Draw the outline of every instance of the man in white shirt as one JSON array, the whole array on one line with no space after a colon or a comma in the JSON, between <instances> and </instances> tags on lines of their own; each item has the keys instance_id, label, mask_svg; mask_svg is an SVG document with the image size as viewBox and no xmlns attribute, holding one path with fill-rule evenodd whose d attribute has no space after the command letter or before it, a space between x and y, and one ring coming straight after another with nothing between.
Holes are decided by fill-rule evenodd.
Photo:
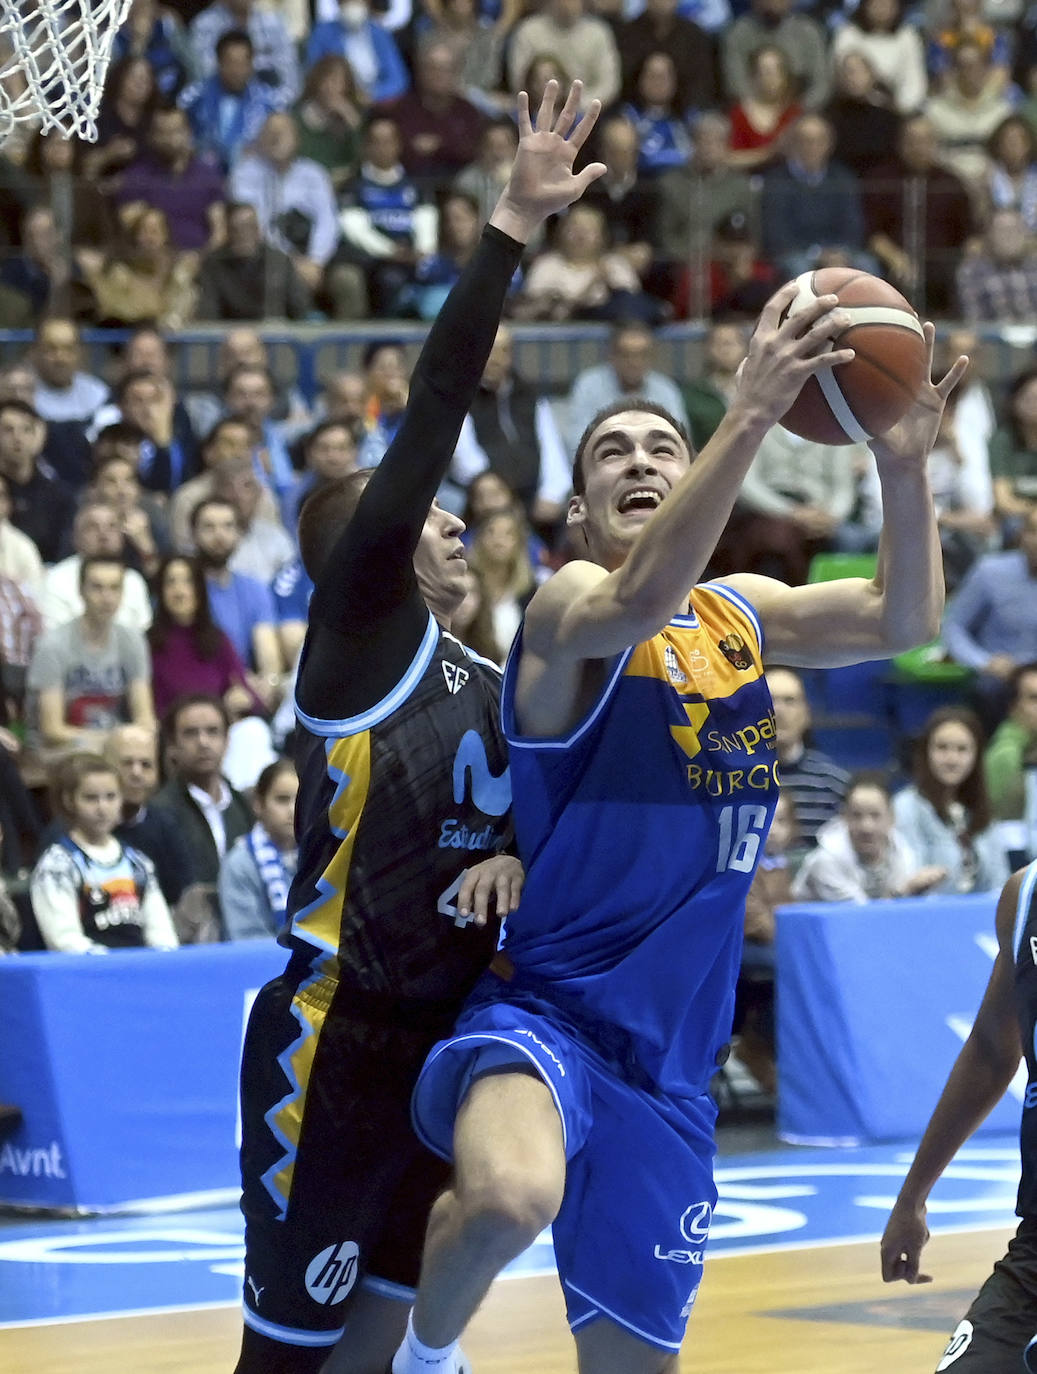
<instances>
[{"instance_id":1,"label":"man in white shirt","mask_svg":"<svg viewBox=\"0 0 1037 1374\"><path fill-rule=\"evenodd\" d=\"M49 630L75 619L83 613L83 601L80 589L80 569L83 558L108 557L122 560L125 552L125 540L116 511L109 505L94 501L81 507L75 517L73 528L73 554L50 567L44 575L39 602L45 629ZM135 569L127 568L122 583L122 597L115 615L115 623L143 633L149 628L152 618L151 602L144 578Z\"/></svg>"},{"instance_id":2,"label":"man in white shirt","mask_svg":"<svg viewBox=\"0 0 1037 1374\"><path fill-rule=\"evenodd\" d=\"M278 112L268 116L252 151L241 157L231 172L228 188L230 200L254 206L266 241L290 256L297 271L311 291L318 287L326 265L340 241L335 196L328 172L312 159L298 156L298 134L291 114Z\"/></svg>"},{"instance_id":3,"label":"man in white shirt","mask_svg":"<svg viewBox=\"0 0 1037 1374\"><path fill-rule=\"evenodd\" d=\"M40 418L48 422L73 421L86 425L108 396L109 388L101 379L81 370L82 352L79 332L72 320L53 317L42 321L37 330L32 352L32 360L37 379L33 405Z\"/></svg>"}]
</instances>

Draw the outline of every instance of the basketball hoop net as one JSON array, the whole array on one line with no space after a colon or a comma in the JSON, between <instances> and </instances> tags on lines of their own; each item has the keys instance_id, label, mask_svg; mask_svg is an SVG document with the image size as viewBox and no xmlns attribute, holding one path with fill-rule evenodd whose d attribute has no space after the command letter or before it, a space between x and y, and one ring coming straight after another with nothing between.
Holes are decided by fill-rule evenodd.
<instances>
[{"instance_id":1,"label":"basketball hoop net","mask_svg":"<svg viewBox=\"0 0 1037 1374\"><path fill-rule=\"evenodd\" d=\"M116 34L126 19L133 0L0 0L0 144L20 125L27 124L92 141L97 137L95 120Z\"/></svg>"}]
</instances>

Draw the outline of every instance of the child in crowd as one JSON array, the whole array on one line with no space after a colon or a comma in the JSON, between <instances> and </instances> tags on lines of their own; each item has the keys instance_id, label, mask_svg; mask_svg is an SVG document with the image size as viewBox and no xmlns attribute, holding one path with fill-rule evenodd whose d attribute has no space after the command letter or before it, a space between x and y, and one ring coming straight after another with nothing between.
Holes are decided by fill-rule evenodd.
<instances>
[{"instance_id":1,"label":"child in crowd","mask_svg":"<svg viewBox=\"0 0 1037 1374\"><path fill-rule=\"evenodd\" d=\"M817 848L807 855L790 888L793 899L804 901L846 901L864 903L876 899L920 895L938 887L947 877L943 866L921 867L909 844L896 832L890 791L884 778L878 773L861 773L851 779L840 816L822 825L817 836Z\"/></svg>"},{"instance_id":2,"label":"child in crowd","mask_svg":"<svg viewBox=\"0 0 1037 1374\"><path fill-rule=\"evenodd\" d=\"M30 894L35 917L46 947L56 952L103 954L111 949L146 946L168 949L178 946L178 939L151 860L137 850L122 844L112 833L122 816L122 792L118 771L99 755L77 754L62 762L57 791L66 832L43 852L31 875Z\"/></svg>"},{"instance_id":3,"label":"child in crowd","mask_svg":"<svg viewBox=\"0 0 1037 1374\"><path fill-rule=\"evenodd\" d=\"M288 891L297 866L297 852L294 827L298 778L291 760L281 759L264 768L256 783L253 805L258 820L250 832L237 840L224 858L219 875L219 897L226 939L269 938L276 935L285 918Z\"/></svg>"}]
</instances>

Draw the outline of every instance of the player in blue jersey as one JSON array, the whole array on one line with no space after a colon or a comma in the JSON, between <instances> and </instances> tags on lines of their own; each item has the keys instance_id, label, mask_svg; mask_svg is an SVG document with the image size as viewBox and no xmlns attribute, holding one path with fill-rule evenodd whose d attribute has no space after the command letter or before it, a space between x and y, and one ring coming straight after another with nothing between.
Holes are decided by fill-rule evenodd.
<instances>
[{"instance_id":1,"label":"player in blue jersey","mask_svg":"<svg viewBox=\"0 0 1037 1374\"><path fill-rule=\"evenodd\" d=\"M830 343L846 322L834 297L823 297L802 320L784 318L796 288L786 285L762 312L731 406L716 433L692 465L688 439L674 419L650 403L620 402L597 415L578 444L568 524L587 556L565 566L536 593L505 673L502 708L511 761L514 823L527 882L494 967L478 984L451 1038L433 1049L415 1091L414 1119L428 1145L454 1162L454 1181L432 1210L416 1305L393 1366L395 1374L435 1374L450 1367L454 1343L498 1270L551 1222L559 1273L584 1374L651 1374L673 1371L698 1282L716 1194L712 1179L715 1107L706 1090L730 1036L745 900L778 793L774 721L763 662L822 667L888 656L935 635L944 599L940 546L925 465L947 396L968 363L961 358L937 385L927 382L904 421L872 444L882 484L885 523L876 577L793 588L757 575L697 586L760 442L808 376L853 357Z\"/></svg>"},{"instance_id":2,"label":"player in blue jersey","mask_svg":"<svg viewBox=\"0 0 1037 1374\"><path fill-rule=\"evenodd\" d=\"M1016 1209L1021 1221L1015 1236L955 1331L936 1369L961 1374L1007 1374L1037 1369L1037 1171L1037 862L1015 872L1003 889L996 911L998 954L976 1019L931 1117L886 1226L881 1245L882 1276L888 1282L903 1280L911 1284L932 1282L930 1276L920 1272L920 1255L927 1241L926 1201L933 1187L961 1147L1008 1090L1024 1055L1028 1076L1021 1123L1022 1170Z\"/></svg>"},{"instance_id":3,"label":"player in blue jersey","mask_svg":"<svg viewBox=\"0 0 1037 1374\"><path fill-rule=\"evenodd\" d=\"M331 481L309 496L299 515L299 544L305 570L315 583L298 670L295 753L300 781L296 818L300 855L279 940L291 952L284 972L260 990L249 1018L241 1069L243 1211L245 1218L244 1328L237 1374L313 1374L326 1365L347 1374L382 1374L404 1328L419 1265L425 1221L447 1172L416 1140L409 1119L410 1094L428 1051L451 1027L467 995L493 956L497 935L485 918L492 884L498 913L510 908L517 863L498 857L510 838L510 782L499 713L500 671L449 634L450 624L467 591L461 522L434 502L491 348L509 283L529 237L549 215L567 207L605 167L597 162L574 174L574 160L594 124L598 103L579 121L580 82L555 118L557 83L549 83L533 130L525 95L519 97L520 143L510 177L471 260L433 324L414 371L406 413L378 468Z\"/></svg>"}]
</instances>

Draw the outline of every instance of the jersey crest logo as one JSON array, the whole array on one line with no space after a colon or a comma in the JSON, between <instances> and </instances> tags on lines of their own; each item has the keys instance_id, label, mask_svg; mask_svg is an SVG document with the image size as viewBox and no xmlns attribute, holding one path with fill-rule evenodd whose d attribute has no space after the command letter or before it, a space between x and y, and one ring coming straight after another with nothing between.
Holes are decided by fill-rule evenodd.
<instances>
[{"instance_id":1,"label":"jersey crest logo","mask_svg":"<svg viewBox=\"0 0 1037 1374\"><path fill-rule=\"evenodd\" d=\"M687 684L687 675L682 671L675 649L670 645L666 645L664 652L664 662L670 680L675 683L682 684Z\"/></svg>"},{"instance_id":2,"label":"jersey crest logo","mask_svg":"<svg viewBox=\"0 0 1037 1374\"><path fill-rule=\"evenodd\" d=\"M753 665L752 655L741 636L735 632L718 641L718 647L735 668L741 671L750 669Z\"/></svg>"},{"instance_id":3,"label":"jersey crest logo","mask_svg":"<svg viewBox=\"0 0 1037 1374\"><path fill-rule=\"evenodd\" d=\"M457 694L469 680L470 674L468 670L463 667L447 661L442 661L442 668L447 688L450 694Z\"/></svg>"}]
</instances>

